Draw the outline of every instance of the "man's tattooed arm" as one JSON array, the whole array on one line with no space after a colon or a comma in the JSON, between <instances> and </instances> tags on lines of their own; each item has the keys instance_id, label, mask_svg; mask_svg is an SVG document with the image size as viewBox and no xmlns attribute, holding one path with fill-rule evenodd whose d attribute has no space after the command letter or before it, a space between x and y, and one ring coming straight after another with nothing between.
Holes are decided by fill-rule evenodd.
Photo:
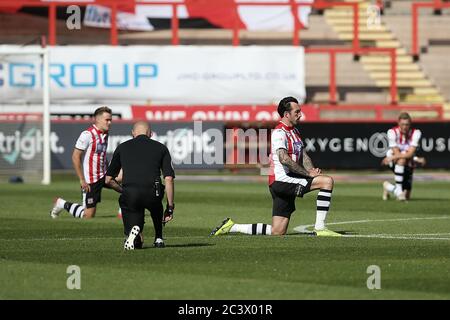
<instances>
[{"instance_id":1,"label":"man's tattooed arm","mask_svg":"<svg viewBox=\"0 0 450 320\"><path fill-rule=\"evenodd\" d=\"M309 171L291 159L286 149L277 149L277 153L280 163L281 163L289 168L290 171L307 177L310 177Z\"/></svg>"},{"instance_id":2,"label":"man's tattooed arm","mask_svg":"<svg viewBox=\"0 0 450 320\"><path fill-rule=\"evenodd\" d=\"M310 171L308 170L314 169L314 166L311 159L307 154L305 150L303 148L303 166L306 170Z\"/></svg>"}]
</instances>

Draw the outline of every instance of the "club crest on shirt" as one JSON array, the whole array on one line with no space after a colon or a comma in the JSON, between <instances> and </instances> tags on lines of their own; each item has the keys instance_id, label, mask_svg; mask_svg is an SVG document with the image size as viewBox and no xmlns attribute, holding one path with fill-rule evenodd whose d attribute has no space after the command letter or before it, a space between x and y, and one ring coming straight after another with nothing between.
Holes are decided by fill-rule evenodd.
<instances>
[{"instance_id":1,"label":"club crest on shirt","mask_svg":"<svg viewBox=\"0 0 450 320\"><path fill-rule=\"evenodd\" d=\"M293 153L298 154L300 154L302 150L303 145L301 141L297 142L294 142L293 145Z\"/></svg>"},{"instance_id":2,"label":"club crest on shirt","mask_svg":"<svg viewBox=\"0 0 450 320\"><path fill-rule=\"evenodd\" d=\"M96 149L96 153L100 154L101 153L106 152L107 148L107 144L105 143L99 143L98 145L97 143Z\"/></svg>"}]
</instances>

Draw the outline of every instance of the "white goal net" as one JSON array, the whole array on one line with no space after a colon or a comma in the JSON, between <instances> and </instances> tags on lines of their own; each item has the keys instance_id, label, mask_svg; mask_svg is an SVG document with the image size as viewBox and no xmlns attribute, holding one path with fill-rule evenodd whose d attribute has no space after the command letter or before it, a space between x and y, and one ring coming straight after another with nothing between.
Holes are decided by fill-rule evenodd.
<instances>
[{"instance_id":1,"label":"white goal net","mask_svg":"<svg viewBox=\"0 0 450 320\"><path fill-rule=\"evenodd\" d=\"M49 88L49 49L38 46L10 46L2 45L0 49L0 182L22 182L49 184L51 180L50 137L50 118L49 105L50 101Z\"/></svg>"}]
</instances>

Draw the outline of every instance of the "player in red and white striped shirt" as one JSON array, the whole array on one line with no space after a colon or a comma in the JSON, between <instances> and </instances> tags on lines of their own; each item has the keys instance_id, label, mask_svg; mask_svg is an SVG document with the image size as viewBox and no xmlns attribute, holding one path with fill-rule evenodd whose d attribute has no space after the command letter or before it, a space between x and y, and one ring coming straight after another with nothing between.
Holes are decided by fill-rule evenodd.
<instances>
[{"instance_id":1,"label":"player in red and white striped shirt","mask_svg":"<svg viewBox=\"0 0 450 320\"><path fill-rule=\"evenodd\" d=\"M295 199L313 190L319 189L317 200L316 220L314 232L317 236L342 236L340 234L325 228L325 221L330 205L334 182L332 178L321 174L321 169L315 168L310 158L305 151L303 143L298 130L295 126L299 124L301 117L301 108L296 98L286 97L279 102L278 110L281 120L272 133L271 140L271 173L269 177L269 189L273 200L272 219L272 226L260 223L254 224L236 224L230 218L226 219L210 233L214 236L230 232L236 232L248 234L281 235L286 234L291 215L295 210Z\"/></svg>"},{"instance_id":2,"label":"player in red and white striped shirt","mask_svg":"<svg viewBox=\"0 0 450 320\"><path fill-rule=\"evenodd\" d=\"M412 119L408 113L404 112L398 116L398 125L388 130L387 134L389 143L389 149L381 164L389 166L394 173L395 177L395 185L384 180L383 187L383 200L387 200L391 192L400 201L409 200L411 195L413 171L416 164L425 165L425 158L416 156L416 152L418 148L421 137L421 131L417 129L412 128Z\"/></svg>"},{"instance_id":3,"label":"player in red and white striped shirt","mask_svg":"<svg viewBox=\"0 0 450 320\"><path fill-rule=\"evenodd\" d=\"M72 159L76 173L79 179L82 192L82 204L68 202L61 198L57 198L51 211L52 218L58 217L60 212L65 209L76 218L92 218L95 216L97 203L101 202L101 192L103 187L109 187L121 193L121 188L116 181L112 181L110 185L105 186L105 178L107 167L107 160L106 156L108 141L108 135L112 120L112 112L110 108L106 107L99 107L94 113L95 123L90 127L81 133L77 141L73 152Z\"/></svg>"}]
</instances>

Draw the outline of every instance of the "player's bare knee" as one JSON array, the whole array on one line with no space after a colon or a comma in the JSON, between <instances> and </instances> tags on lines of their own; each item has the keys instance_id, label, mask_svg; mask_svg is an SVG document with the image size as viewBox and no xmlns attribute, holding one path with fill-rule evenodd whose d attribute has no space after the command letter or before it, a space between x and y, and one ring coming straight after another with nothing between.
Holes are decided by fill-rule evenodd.
<instances>
[{"instance_id":1,"label":"player's bare knee","mask_svg":"<svg viewBox=\"0 0 450 320\"><path fill-rule=\"evenodd\" d=\"M334 185L334 181L332 177L328 176L321 176L321 180L320 187L321 189L332 190Z\"/></svg>"},{"instance_id":2,"label":"player's bare knee","mask_svg":"<svg viewBox=\"0 0 450 320\"><path fill-rule=\"evenodd\" d=\"M406 159L398 159L396 163L396 164L404 166L405 164L406 166Z\"/></svg>"},{"instance_id":3,"label":"player's bare knee","mask_svg":"<svg viewBox=\"0 0 450 320\"><path fill-rule=\"evenodd\" d=\"M328 176L327 177L328 190L332 190L334 186L334 179L332 177Z\"/></svg>"}]
</instances>

